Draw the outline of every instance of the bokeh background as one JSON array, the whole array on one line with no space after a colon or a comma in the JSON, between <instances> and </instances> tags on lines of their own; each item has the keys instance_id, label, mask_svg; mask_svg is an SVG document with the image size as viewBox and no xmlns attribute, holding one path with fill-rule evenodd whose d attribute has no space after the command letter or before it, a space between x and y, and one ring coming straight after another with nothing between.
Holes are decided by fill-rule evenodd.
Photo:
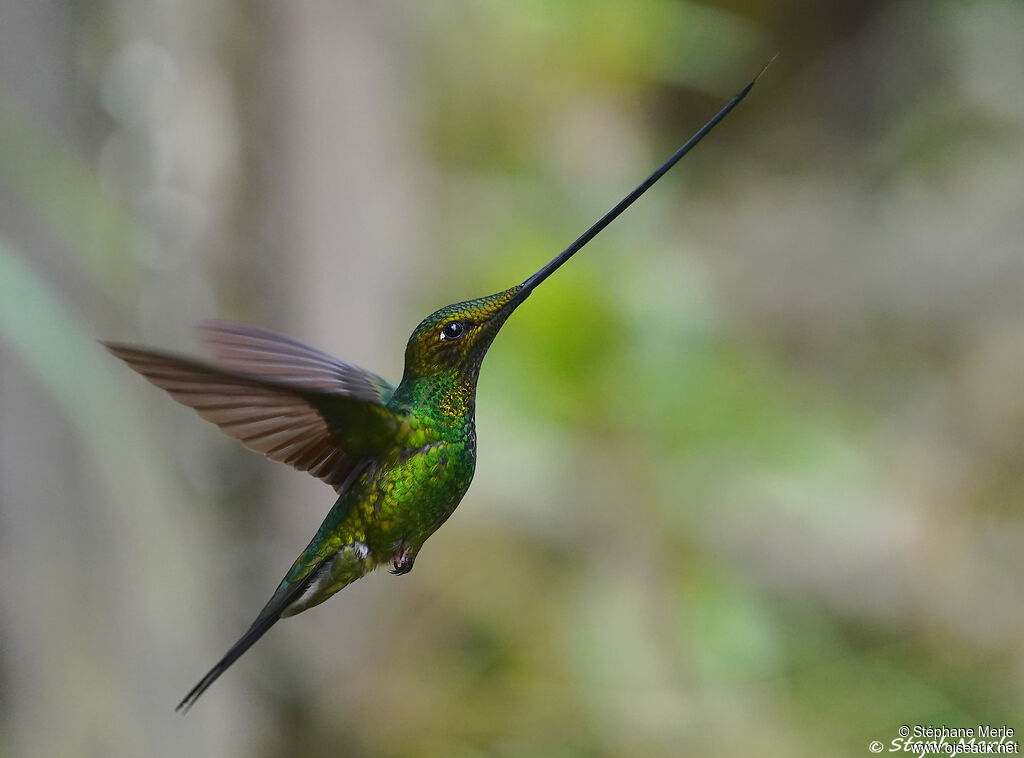
<instances>
[{"instance_id":1,"label":"bokeh background","mask_svg":"<svg viewBox=\"0 0 1024 758\"><path fill-rule=\"evenodd\" d=\"M903 724L1024 726L1024 50L1022 2L613 0L301 0L293 2L2 0L0 29L0 756L780 756L860 756ZM573 239L704 121L777 50L783 54L744 104L658 187L538 291L505 328L484 365L479 394L480 465L468 497L404 579L378 573L267 635L182 719L172 707L249 623L333 501L330 488L247 452L102 352L99 337L195 352L191 323L206 316L243 320L278 329L397 380L406 337L436 307L517 283Z\"/></svg>"}]
</instances>

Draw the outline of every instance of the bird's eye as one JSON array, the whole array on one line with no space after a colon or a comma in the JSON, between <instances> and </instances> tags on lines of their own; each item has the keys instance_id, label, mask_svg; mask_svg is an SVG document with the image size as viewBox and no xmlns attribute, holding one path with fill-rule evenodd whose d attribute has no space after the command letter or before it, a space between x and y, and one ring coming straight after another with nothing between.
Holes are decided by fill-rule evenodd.
<instances>
[{"instance_id":1,"label":"bird's eye","mask_svg":"<svg viewBox=\"0 0 1024 758\"><path fill-rule=\"evenodd\" d=\"M464 335L466 330L465 326L462 322L454 321L446 324L442 327L440 337L441 340L456 340L460 338Z\"/></svg>"}]
</instances>

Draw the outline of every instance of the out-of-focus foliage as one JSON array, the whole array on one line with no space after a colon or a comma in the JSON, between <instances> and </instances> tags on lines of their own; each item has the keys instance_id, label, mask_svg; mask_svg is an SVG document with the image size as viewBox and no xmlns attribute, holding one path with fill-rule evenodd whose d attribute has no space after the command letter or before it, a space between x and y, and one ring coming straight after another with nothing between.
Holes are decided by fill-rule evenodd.
<instances>
[{"instance_id":1,"label":"out-of-focus foliage","mask_svg":"<svg viewBox=\"0 0 1024 758\"><path fill-rule=\"evenodd\" d=\"M0 755L441 756L860 756L903 724L1024 726L1024 257L1024 97L1024 6L1017 2L694 3L671 0L240 3L10 0L0 17ZM480 461L475 482L457 515L428 543L410 577L373 576L272 632L181 719L172 706L249 622L332 502L330 489L250 455L103 355L95 337L190 349L189 323L206 316L265 323L397 379L405 337L421 316L443 304L509 287L561 249L719 107L777 49L783 54L748 100L668 178L543 287L503 330L485 364L479 394Z\"/></svg>"}]
</instances>

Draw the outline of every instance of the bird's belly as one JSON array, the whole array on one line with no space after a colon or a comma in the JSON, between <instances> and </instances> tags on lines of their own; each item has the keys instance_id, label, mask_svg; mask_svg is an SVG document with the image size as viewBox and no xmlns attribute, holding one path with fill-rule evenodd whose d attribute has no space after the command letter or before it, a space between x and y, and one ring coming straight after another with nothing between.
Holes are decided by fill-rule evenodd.
<instances>
[{"instance_id":1,"label":"bird's belly","mask_svg":"<svg viewBox=\"0 0 1024 758\"><path fill-rule=\"evenodd\" d=\"M382 465L373 476L372 510L366 532L367 541L375 555L389 554L399 545L419 547L453 512L467 491L475 470L475 449L465 442L436 442L411 451L405 451L387 465Z\"/></svg>"}]
</instances>

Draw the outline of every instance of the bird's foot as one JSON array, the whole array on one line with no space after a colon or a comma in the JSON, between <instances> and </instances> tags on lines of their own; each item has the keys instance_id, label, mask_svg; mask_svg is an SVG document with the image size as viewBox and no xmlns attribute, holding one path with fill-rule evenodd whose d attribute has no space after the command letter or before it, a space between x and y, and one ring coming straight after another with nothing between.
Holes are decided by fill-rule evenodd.
<instances>
[{"instance_id":1,"label":"bird's foot","mask_svg":"<svg viewBox=\"0 0 1024 758\"><path fill-rule=\"evenodd\" d=\"M397 575L403 575L409 573L413 567L416 555L414 550L410 547L399 544L393 556L393 568L390 573Z\"/></svg>"}]
</instances>

